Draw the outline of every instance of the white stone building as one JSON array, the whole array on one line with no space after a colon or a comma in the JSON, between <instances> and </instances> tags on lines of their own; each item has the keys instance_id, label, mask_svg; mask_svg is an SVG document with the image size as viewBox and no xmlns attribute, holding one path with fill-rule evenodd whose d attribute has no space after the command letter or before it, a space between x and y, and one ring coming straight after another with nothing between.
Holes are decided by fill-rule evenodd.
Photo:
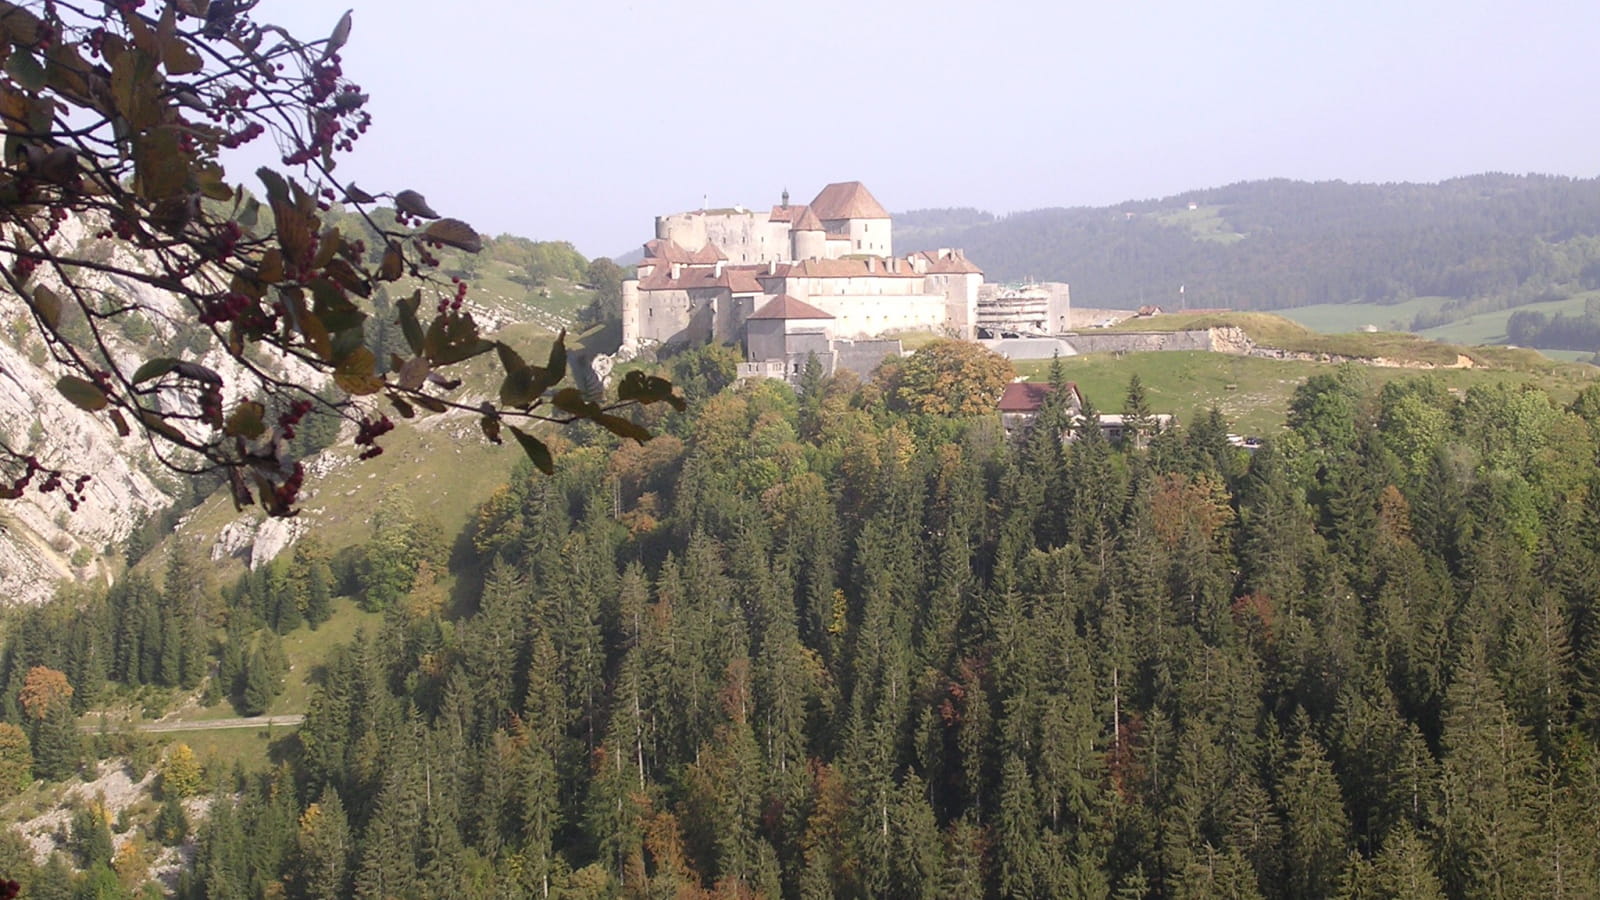
<instances>
[{"instance_id":1,"label":"white stone building","mask_svg":"<svg viewBox=\"0 0 1600 900\"><path fill-rule=\"evenodd\" d=\"M1048 336L1070 332L1070 294L1068 285L1059 281L1018 285L985 284L981 287L977 304L977 327L982 337Z\"/></svg>"},{"instance_id":2,"label":"white stone building","mask_svg":"<svg viewBox=\"0 0 1600 900\"><path fill-rule=\"evenodd\" d=\"M958 250L923 251L904 257L893 256L891 217L859 181L827 185L809 205L791 205L786 191L780 204L764 211L734 208L695 211L657 217L655 238L646 243L636 278L623 282L623 350L630 353L649 345L740 341L751 363L767 363L765 341L746 342L746 322L759 310L789 308L773 302L784 298L826 315L805 328L827 341L874 341L902 332L936 332L964 338L974 337L983 272Z\"/></svg>"}]
</instances>

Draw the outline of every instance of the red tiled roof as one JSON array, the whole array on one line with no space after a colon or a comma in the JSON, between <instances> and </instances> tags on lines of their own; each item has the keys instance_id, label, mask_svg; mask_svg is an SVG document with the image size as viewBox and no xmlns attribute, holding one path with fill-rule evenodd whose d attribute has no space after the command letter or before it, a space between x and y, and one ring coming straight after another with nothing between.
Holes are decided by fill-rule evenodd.
<instances>
[{"instance_id":1,"label":"red tiled roof","mask_svg":"<svg viewBox=\"0 0 1600 900\"><path fill-rule=\"evenodd\" d=\"M719 260L726 260L726 256L714 245L709 243L697 250L691 251L684 249L673 241L664 239L652 239L644 244L645 259L654 259L669 263L712 264Z\"/></svg>"},{"instance_id":2,"label":"red tiled roof","mask_svg":"<svg viewBox=\"0 0 1600 900\"><path fill-rule=\"evenodd\" d=\"M768 221L777 222L793 222L810 209L807 205L792 205L784 206L780 205L773 207Z\"/></svg>"},{"instance_id":3,"label":"red tiled roof","mask_svg":"<svg viewBox=\"0 0 1600 900\"><path fill-rule=\"evenodd\" d=\"M807 206L801 208L802 212L794 221L791 226L792 231L824 231L823 225L811 208Z\"/></svg>"},{"instance_id":4,"label":"red tiled roof","mask_svg":"<svg viewBox=\"0 0 1600 900\"><path fill-rule=\"evenodd\" d=\"M831 319L835 317L824 311L789 295L782 295L768 302L749 316L750 319Z\"/></svg>"},{"instance_id":5,"label":"red tiled roof","mask_svg":"<svg viewBox=\"0 0 1600 900\"><path fill-rule=\"evenodd\" d=\"M891 217L859 180L827 185L810 204L811 209L820 220L861 219L887 219Z\"/></svg>"},{"instance_id":6,"label":"red tiled roof","mask_svg":"<svg viewBox=\"0 0 1600 900\"><path fill-rule=\"evenodd\" d=\"M917 251L910 256L914 258L920 258L927 261L926 272L930 274L982 274L982 269L963 256L958 250L942 256L936 251Z\"/></svg>"},{"instance_id":7,"label":"red tiled roof","mask_svg":"<svg viewBox=\"0 0 1600 900\"><path fill-rule=\"evenodd\" d=\"M1037 412L1052 389L1048 382L1012 382L1007 385L999 401L998 407L1001 412L1026 413ZM1065 385L1070 392L1076 393L1077 389L1075 383Z\"/></svg>"},{"instance_id":8,"label":"red tiled roof","mask_svg":"<svg viewBox=\"0 0 1600 900\"><path fill-rule=\"evenodd\" d=\"M677 278L672 277L670 268L657 270L639 281L639 290L644 291L702 289L707 288L730 288L729 274L725 271L719 276L712 267L683 268Z\"/></svg>"},{"instance_id":9,"label":"red tiled roof","mask_svg":"<svg viewBox=\"0 0 1600 900\"><path fill-rule=\"evenodd\" d=\"M759 293L764 291L756 275L765 273L766 266L758 267L725 267L725 272L730 289L735 293Z\"/></svg>"},{"instance_id":10,"label":"red tiled roof","mask_svg":"<svg viewBox=\"0 0 1600 900\"><path fill-rule=\"evenodd\" d=\"M724 265L719 276L714 266L681 267L678 278L672 278L670 267L658 268L648 276L640 280L639 289L643 291L724 288L739 294L765 292L757 276L765 276L767 267L763 265L734 266Z\"/></svg>"},{"instance_id":11,"label":"red tiled roof","mask_svg":"<svg viewBox=\"0 0 1600 900\"><path fill-rule=\"evenodd\" d=\"M908 261L899 261L898 272L890 271L883 260L872 260L870 270L868 260L856 259L809 259L792 265L787 273L791 277L833 278L866 277L897 277L916 278L921 277Z\"/></svg>"}]
</instances>

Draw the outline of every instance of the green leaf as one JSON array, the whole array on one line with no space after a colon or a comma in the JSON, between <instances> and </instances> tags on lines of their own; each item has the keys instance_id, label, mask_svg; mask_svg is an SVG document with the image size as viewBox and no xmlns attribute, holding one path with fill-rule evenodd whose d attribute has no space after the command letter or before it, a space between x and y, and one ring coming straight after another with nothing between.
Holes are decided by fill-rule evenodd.
<instances>
[{"instance_id":1,"label":"green leaf","mask_svg":"<svg viewBox=\"0 0 1600 900\"><path fill-rule=\"evenodd\" d=\"M496 350L503 369L508 373L528 367L527 363L515 349L502 342L496 342Z\"/></svg>"},{"instance_id":2,"label":"green leaf","mask_svg":"<svg viewBox=\"0 0 1600 900\"><path fill-rule=\"evenodd\" d=\"M402 276L404 269L404 259L400 247L392 241L387 244L380 268L379 279L386 281L396 281Z\"/></svg>"},{"instance_id":3,"label":"green leaf","mask_svg":"<svg viewBox=\"0 0 1600 900\"><path fill-rule=\"evenodd\" d=\"M552 399L553 404L559 409L572 415L584 418L593 418L601 414L601 408L595 403L587 399L582 392L575 388L566 388L557 392Z\"/></svg>"},{"instance_id":4,"label":"green leaf","mask_svg":"<svg viewBox=\"0 0 1600 900\"><path fill-rule=\"evenodd\" d=\"M554 382L558 382L565 377L567 369L567 355L564 343L566 332L563 327L551 347L549 358L546 368L553 376Z\"/></svg>"},{"instance_id":5,"label":"green leaf","mask_svg":"<svg viewBox=\"0 0 1600 900\"><path fill-rule=\"evenodd\" d=\"M334 374L335 382L348 393L359 396L376 393L383 388L383 380L375 376L376 360L370 349L361 345L337 364Z\"/></svg>"},{"instance_id":6,"label":"green leaf","mask_svg":"<svg viewBox=\"0 0 1600 900\"><path fill-rule=\"evenodd\" d=\"M224 433L230 436L242 437L252 441L260 437L265 433L265 408L260 402L245 400L237 405L224 424Z\"/></svg>"},{"instance_id":7,"label":"green leaf","mask_svg":"<svg viewBox=\"0 0 1600 900\"><path fill-rule=\"evenodd\" d=\"M414 355L422 354L424 349L424 334L416 314L421 295L419 290L410 297L401 299L396 305L400 324L404 336Z\"/></svg>"},{"instance_id":8,"label":"green leaf","mask_svg":"<svg viewBox=\"0 0 1600 900\"><path fill-rule=\"evenodd\" d=\"M486 439L497 445L503 443L501 435L501 422L498 416L491 407L485 404L485 411L480 420L480 426Z\"/></svg>"},{"instance_id":9,"label":"green leaf","mask_svg":"<svg viewBox=\"0 0 1600 900\"><path fill-rule=\"evenodd\" d=\"M630 438L641 444L650 440L653 436L646 428L627 418L610 414L600 413L592 417L596 423L618 437Z\"/></svg>"},{"instance_id":10,"label":"green leaf","mask_svg":"<svg viewBox=\"0 0 1600 900\"><path fill-rule=\"evenodd\" d=\"M190 174L188 157L180 148L176 132L169 128L161 128L134 137L133 148L137 190L142 197L152 200L166 199L185 193Z\"/></svg>"},{"instance_id":11,"label":"green leaf","mask_svg":"<svg viewBox=\"0 0 1600 900\"><path fill-rule=\"evenodd\" d=\"M34 289L32 297L32 305L34 310L48 328L54 330L59 326L62 308L60 300L51 289L41 284Z\"/></svg>"},{"instance_id":12,"label":"green leaf","mask_svg":"<svg viewBox=\"0 0 1600 900\"><path fill-rule=\"evenodd\" d=\"M331 333L360 327L368 316L348 299L338 285L326 279L318 278L312 280L309 285L314 298L314 311Z\"/></svg>"},{"instance_id":13,"label":"green leaf","mask_svg":"<svg viewBox=\"0 0 1600 900\"><path fill-rule=\"evenodd\" d=\"M262 167L257 170L257 176L263 183L270 205L287 204L291 202L288 184L282 175L267 167Z\"/></svg>"},{"instance_id":14,"label":"green leaf","mask_svg":"<svg viewBox=\"0 0 1600 900\"><path fill-rule=\"evenodd\" d=\"M424 239L475 254L482 250L482 240L472 227L460 220L452 218L443 218L431 223L421 234Z\"/></svg>"},{"instance_id":15,"label":"green leaf","mask_svg":"<svg viewBox=\"0 0 1600 900\"><path fill-rule=\"evenodd\" d=\"M70 402L81 409L92 412L104 409L108 404L108 399L104 391L95 383L73 376L62 376L55 385L59 392Z\"/></svg>"},{"instance_id":16,"label":"green leaf","mask_svg":"<svg viewBox=\"0 0 1600 900\"><path fill-rule=\"evenodd\" d=\"M554 471L553 459L547 446L541 441L527 434L516 426L508 426L529 458L540 471L547 475L553 475Z\"/></svg>"},{"instance_id":17,"label":"green leaf","mask_svg":"<svg viewBox=\"0 0 1600 900\"><path fill-rule=\"evenodd\" d=\"M161 51L164 66L170 75L186 75L200 71L204 65L202 58L181 36L173 35L162 40Z\"/></svg>"},{"instance_id":18,"label":"green leaf","mask_svg":"<svg viewBox=\"0 0 1600 900\"><path fill-rule=\"evenodd\" d=\"M176 443L182 444L186 443L186 438L181 431L166 421L165 417L159 413L149 410L141 410L140 419L144 426Z\"/></svg>"},{"instance_id":19,"label":"green leaf","mask_svg":"<svg viewBox=\"0 0 1600 900\"><path fill-rule=\"evenodd\" d=\"M161 122L164 111L154 58L141 50L133 49L117 57L113 62L110 81L112 98L117 109L127 121L133 133L141 133Z\"/></svg>"},{"instance_id":20,"label":"green leaf","mask_svg":"<svg viewBox=\"0 0 1600 900\"><path fill-rule=\"evenodd\" d=\"M500 401L503 406L520 408L528 406L536 400L544 390L540 386L544 370L535 367L525 365L508 373L503 382L500 391Z\"/></svg>"},{"instance_id":21,"label":"green leaf","mask_svg":"<svg viewBox=\"0 0 1600 900\"><path fill-rule=\"evenodd\" d=\"M178 359L167 357L157 357L149 360L142 364L132 377L131 382L137 384L160 377L174 370L180 362Z\"/></svg>"},{"instance_id":22,"label":"green leaf","mask_svg":"<svg viewBox=\"0 0 1600 900\"><path fill-rule=\"evenodd\" d=\"M46 72L40 62L29 52L14 50L6 63L6 71L20 87L30 91L38 91L46 85Z\"/></svg>"},{"instance_id":23,"label":"green leaf","mask_svg":"<svg viewBox=\"0 0 1600 900\"><path fill-rule=\"evenodd\" d=\"M628 401L635 401L645 404L660 402L666 402L679 412L686 410L686 403L682 398L674 394L671 382L657 376L650 376L638 370L633 370L625 376L618 389L619 400Z\"/></svg>"},{"instance_id":24,"label":"green leaf","mask_svg":"<svg viewBox=\"0 0 1600 900\"><path fill-rule=\"evenodd\" d=\"M416 191L407 189L401 191L394 195L394 202L397 209L412 216L428 219L435 219L440 216L430 208L422 195Z\"/></svg>"},{"instance_id":25,"label":"green leaf","mask_svg":"<svg viewBox=\"0 0 1600 900\"><path fill-rule=\"evenodd\" d=\"M119 409L113 408L109 410L109 415L114 425L117 432L120 437L128 437L131 433L130 427Z\"/></svg>"}]
</instances>

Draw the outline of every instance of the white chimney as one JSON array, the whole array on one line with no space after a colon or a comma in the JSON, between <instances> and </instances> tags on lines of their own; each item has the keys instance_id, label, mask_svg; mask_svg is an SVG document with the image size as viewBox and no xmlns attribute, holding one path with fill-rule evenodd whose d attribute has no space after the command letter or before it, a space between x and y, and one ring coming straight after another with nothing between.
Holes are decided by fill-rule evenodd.
<instances>
[{"instance_id":1,"label":"white chimney","mask_svg":"<svg viewBox=\"0 0 1600 900\"><path fill-rule=\"evenodd\" d=\"M724 260L717 260L714 265L714 278L719 278L723 275Z\"/></svg>"},{"instance_id":2,"label":"white chimney","mask_svg":"<svg viewBox=\"0 0 1600 900\"><path fill-rule=\"evenodd\" d=\"M683 268L682 263L676 262L671 264L671 278L675 280L679 279Z\"/></svg>"}]
</instances>

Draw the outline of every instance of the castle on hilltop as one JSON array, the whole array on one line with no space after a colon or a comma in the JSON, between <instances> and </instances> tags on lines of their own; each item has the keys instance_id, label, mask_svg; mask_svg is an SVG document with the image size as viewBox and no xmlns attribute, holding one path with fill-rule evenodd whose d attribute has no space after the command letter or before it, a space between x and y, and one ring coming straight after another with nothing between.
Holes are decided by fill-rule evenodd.
<instances>
[{"instance_id":1,"label":"castle on hilltop","mask_svg":"<svg viewBox=\"0 0 1600 900\"><path fill-rule=\"evenodd\" d=\"M901 258L892 254L892 218L860 181L829 184L807 205L791 205L787 191L771 210L705 209L658 217L635 278L623 283L622 310L623 350L632 353L644 347L740 341L747 359L746 375L792 376L814 352L830 372L836 367L856 368L899 349L894 333L929 332L973 338L983 273L958 250L921 251Z\"/></svg>"}]
</instances>

